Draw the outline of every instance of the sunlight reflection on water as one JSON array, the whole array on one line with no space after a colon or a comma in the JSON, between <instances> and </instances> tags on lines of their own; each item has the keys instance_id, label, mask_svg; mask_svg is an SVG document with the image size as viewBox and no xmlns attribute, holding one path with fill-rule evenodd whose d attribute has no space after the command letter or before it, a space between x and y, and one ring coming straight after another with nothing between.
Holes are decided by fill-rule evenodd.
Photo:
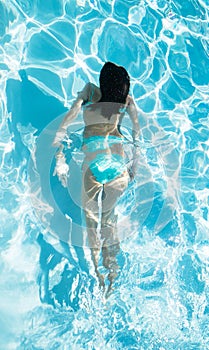
<instances>
[{"instance_id":1,"label":"sunlight reflection on water","mask_svg":"<svg viewBox=\"0 0 209 350\"><path fill-rule=\"evenodd\" d=\"M208 297L209 247L208 210L209 201L208 134L208 86L209 80L208 63L208 25L209 1L166 1L162 0L132 1L47 1L4 0L0 4L0 82L2 97L0 104L0 167L1 181L0 185L1 213L0 217L1 287L0 317L2 349L167 349L205 349L209 348ZM140 111L139 120L141 128L141 152L150 171L137 174L145 179L137 198L138 208L127 217L122 229L131 231L130 237L122 241L118 260L121 270L116 283L114 292L105 305L96 281L93 267L88 250L78 246L70 246L49 233L47 225L38 217L31 202L31 187L28 179L29 159L35 161L36 145L52 123L67 110L79 90L89 81L98 84L99 70L107 59L126 67L131 77L131 90ZM50 204L41 200L35 204L48 220ZM66 208L70 201L54 178L54 196L60 192L66 199ZM75 207L67 214L78 220L79 214ZM120 203L121 210L127 210L126 203L128 195ZM50 146L49 142L41 154L47 156ZM149 211L144 207L145 199L149 201ZM52 182L49 172L47 181Z\"/></svg>"}]
</instances>

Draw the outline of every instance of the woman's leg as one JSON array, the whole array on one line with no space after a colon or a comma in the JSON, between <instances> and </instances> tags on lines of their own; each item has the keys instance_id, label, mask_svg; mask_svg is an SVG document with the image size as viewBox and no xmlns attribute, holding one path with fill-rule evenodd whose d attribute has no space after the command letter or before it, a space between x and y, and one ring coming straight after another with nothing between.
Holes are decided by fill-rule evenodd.
<instances>
[{"instance_id":1,"label":"woman's leg","mask_svg":"<svg viewBox=\"0 0 209 350\"><path fill-rule=\"evenodd\" d=\"M127 172L124 172L121 176L108 183L104 185L104 190L102 202L102 208L101 229L102 247L103 263L104 267L109 270L108 278L110 283L108 288L107 295L109 294L112 288L112 284L117 276L118 266L116 257L120 249L119 240L117 233L117 215L115 215L115 208L118 199L127 187L129 179L129 176Z\"/></svg>"},{"instance_id":2,"label":"woman's leg","mask_svg":"<svg viewBox=\"0 0 209 350\"><path fill-rule=\"evenodd\" d=\"M119 267L117 261L116 257L120 250L120 246L118 237L117 232L117 217L114 212L114 207L113 209L106 212L102 214L101 236L103 241L102 248L103 265L108 271L108 275L109 285L107 293L107 297L110 292L111 292L113 283L115 279L117 276Z\"/></svg>"},{"instance_id":3,"label":"woman's leg","mask_svg":"<svg viewBox=\"0 0 209 350\"><path fill-rule=\"evenodd\" d=\"M82 195L82 201L83 211L85 218L87 234L88 238L88 242L91 252L92 260L94 264L95 270L101 286L104 286L104 281L103 276L99 273L98 268L99 255L101 246L101 241L97 231L98 226L99 222L99 212L98 197L103 188L102 184L96 181L96 180L89 168L83 167Z\"/></svg>"}]
</instances>

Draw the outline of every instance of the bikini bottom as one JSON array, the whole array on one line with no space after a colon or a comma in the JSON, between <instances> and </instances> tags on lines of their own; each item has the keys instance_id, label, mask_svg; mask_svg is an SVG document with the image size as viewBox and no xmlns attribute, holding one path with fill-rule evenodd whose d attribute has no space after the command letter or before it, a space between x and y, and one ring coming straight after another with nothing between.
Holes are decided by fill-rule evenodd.
<instances>
[{"instance_id":1,"label":"bikini bottom","mask_svg":"<svg viewBox=\"0 0 209 350\"><path fill-rule=\"evenodd\" d=\"M110 155L108 154L101 153L96 155L96 157L92 160L88 162L88 165L90 169L97 181L103 184L104 184L113 180L122 174L126 169L126 168L123 157L117 154L112 154Z\"/></svg>"},{"instance_id":2,"label":"bikini bottom","mask_svg":"<svg viewBox=\"0 0 209 350\"><path fill-rule=\"evenodd\" d=\"M116 144L122 145L124 140L120 137L112 135L108 136L94 136L87 138L85 138L83 143L85 150L85 154L90 154L94 152L98 152L95 156L92 160L87 160L85 161L96 179L100 183L104 184L113 180L122 174L127 169L125 163L124 157L122 155L113 153L108 154L100 151L106 150Z\"/></svg>"}]
</instances>

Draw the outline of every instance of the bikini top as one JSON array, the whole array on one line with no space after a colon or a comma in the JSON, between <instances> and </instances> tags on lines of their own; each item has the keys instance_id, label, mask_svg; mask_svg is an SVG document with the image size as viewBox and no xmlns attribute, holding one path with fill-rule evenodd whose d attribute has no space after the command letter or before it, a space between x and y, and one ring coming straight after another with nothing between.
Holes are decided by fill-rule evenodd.
<instances>
[{"instance_id":1,"label":"bikini top","mask_svg":"<svg viewBox=\"0 0 209 350\"><path fill-rule=\"evenodd\" d=\"M94 130L93 135L107 134L111 134L116 136L120 136L118 129L118 125L120 125L126 111L129 115L133 126L132 125L134 139L137 139L139 137L139 133L138 112L134 103L133 99L128 95L125 107L118 112L120 113L116 113L111 116L110 120L103 116L101 112L100 104L108 102L98 102L101 98L101 92L99 88L95 85L91 83L88 83L81 92L78 93L77 99L73 103L71 108L65 117L58 130L56 134L54 143L62 141L66 133L67 128L76 117L79 113L83 106L83 117L85 125L85 130L91 129L93 125ZM92 108L92 104L97 104L96 108ZM91 136L90 132L87 136ZM96 129L99 129L97 133Z\"/></svg>"}]
</instances>

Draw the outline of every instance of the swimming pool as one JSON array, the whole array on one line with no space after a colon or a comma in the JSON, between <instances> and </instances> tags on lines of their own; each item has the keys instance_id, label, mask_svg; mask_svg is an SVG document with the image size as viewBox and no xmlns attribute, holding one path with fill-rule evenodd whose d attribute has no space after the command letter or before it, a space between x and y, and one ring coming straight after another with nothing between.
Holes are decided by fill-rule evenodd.
<instances>
[{"instance_id":1,"label":"swimming pool","mask_svg":"<svg viewBox=\"0 0 209 350\"><path fill-rule=\"evenodd\" d=\"M208 26L209 0L172 1L158 0L99 1L95 0L50 0L46 1L4 0L0 2L0 32L1 132L0 196L1 200L0 230L1 268L1 294L0 309L1 332L0 349L7 349L156 349L175 349L198 350L209 349L209 227L208 223L209 181L208 153L209 77L209 31ZM122 235L121 250L118 256L120 272L115 284L115 290L105 304L99 290L88 250L84 248L76 236L72 244L68 245L65 236L59 237L50 233L53 225L77 232L80 228L80 210L74 193L79 189L79 180L71 175L72 183L76 185L67 194L52 174L54 154L51 149L51 140L54 128L77 94L88 80L98 84L98 75L102 65L107 60L123 65L131 76L132 93L140 111L139 118L141 129L141 164L134 189L131 185L118 204L119 217L119 229ZM75 149L79 148L81 123L79 118L77 124L73 124ZM82 156L75 151L69 155L70 167L78 173L79 166L74 160ZM54 201L60 215L53 221L54 210L49 198ZM63 221L63 213L67 214L68 220ZM37 159L36 144L40 148Z\"/></svg>"}]
</instances>

